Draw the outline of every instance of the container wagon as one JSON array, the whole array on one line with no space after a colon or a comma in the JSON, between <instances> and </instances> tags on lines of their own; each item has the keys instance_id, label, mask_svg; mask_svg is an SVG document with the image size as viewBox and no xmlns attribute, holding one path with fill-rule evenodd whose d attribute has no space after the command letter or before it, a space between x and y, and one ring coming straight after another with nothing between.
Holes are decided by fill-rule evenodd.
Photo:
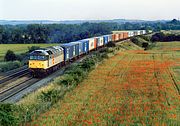
<instances>
[{"instance_id":1,"label":"container wagon","mask_svg":"<svg viewBox=\"0 0 180 126\"><path fill-rule=\"evenodd\" d=\"M79 42L83 45L79 48L81 48L82 54L85 54L89 52L89 40L81 40L76 42Z\"/></svg>"},{"instance_id":2,"label":"container wagon","mask_svg":"<svg viewBox=\"0 0 180 126\"><path fill-rule=\"evenodd\" d=\"M71 59L76 58L79 54L79 44L77 43L65 43L67 44L63 44L59 45L64 49L64 59L65 63L66 61L70 61Z\"/></svg>"}]
</instances>

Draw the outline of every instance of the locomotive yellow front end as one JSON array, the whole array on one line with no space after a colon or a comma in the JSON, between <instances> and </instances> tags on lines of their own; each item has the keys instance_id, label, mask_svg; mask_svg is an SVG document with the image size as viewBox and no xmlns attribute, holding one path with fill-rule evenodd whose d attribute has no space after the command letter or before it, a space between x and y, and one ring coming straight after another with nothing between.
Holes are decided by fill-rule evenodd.
<instances>
[{"instance_id":1,"label":"locomotive yellow front end","mask_svg":"<svg viewBox=\"0 0 180 126\"><path fill-rule=\"evenodd\" d=\"M47 70L49 66L48 63L48 53L46 51L42 50L37 50L33 51L30 55L29 60L29 67L30 73L34 76L41 76L43 73L43 75L46 74L46 68Z\"/></svg>"},{"instance_id":2,"label":"locomotive yellow front end","mask_svg":"<svg viewBox=\"0 0 180 126\"><path fill-rule=\"evenodd\" d=\"M48 67L48 61L43 61L33 60L29 60L29 68L34 69L47 69Z\"/></svg>"}]
</instances>

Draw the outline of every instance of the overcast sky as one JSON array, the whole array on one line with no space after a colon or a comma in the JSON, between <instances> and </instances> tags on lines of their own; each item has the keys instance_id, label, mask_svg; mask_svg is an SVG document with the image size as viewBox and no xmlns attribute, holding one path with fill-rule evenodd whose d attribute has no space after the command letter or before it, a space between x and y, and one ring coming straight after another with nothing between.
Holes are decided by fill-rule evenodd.
<instances>
[{"instance_id":1,"label":"overcast sky","mask_svg":"<svg viewBox=\"0 0 180 126\"><path fill-rule=\"evenodd\" d=\"M141 19L150 20L167 19L180 18L180 0L0 0L0 20L4 19L9 20L64 20L89 19L93 20L94 19L102 20L107 19Z\"/></svg>"}]
</instances>

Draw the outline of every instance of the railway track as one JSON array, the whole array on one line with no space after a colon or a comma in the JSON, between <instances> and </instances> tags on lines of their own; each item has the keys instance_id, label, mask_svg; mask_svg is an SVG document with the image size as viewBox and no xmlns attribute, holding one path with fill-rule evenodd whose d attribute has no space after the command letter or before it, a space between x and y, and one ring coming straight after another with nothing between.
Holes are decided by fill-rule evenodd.
<instances>
[{"instance_id":1,"label":"railway track","mask_svg":"<svg viewBox=\"0 0 180 126\"><path fill-rule=\"evenodd\" d=\"M29 74L29 72L28 68L21 70L6 76L1 76L0 81L0 88L2 84L3 85L6 81L7 82L11 80L13 81L13 79L17 79L17 77L21 77L21 76Z\"/></svg>"},{"instance_id":2,"label":"railway track","mask_svg":"<svg viewBox=\"0 0 180 126\"><path fill-rule=\"evenodd\" d=\"M39 79L31 77L29 77L29 78L25 80L10 87L6 89L1 91L0 94L0 102L3 102L16 94L17 94L27 88L30 87L30 86L38 81L39 81Z\"/></svg>"},{"instance_id":3,"label":"railway track","mask_svg":"<svg viewBox=\"0 0 180 126\"><path fill-rule=\"evenodd\" d=\"M36 82L31 80L36 80L30 76L28 68L26 66L6 73L5 73L3 76L3 73L0 77L0 102L2 102L6 100L7 99L20 91L29 86L29 84L33 84L29 82Z\"/></svg>"}]
</instances>

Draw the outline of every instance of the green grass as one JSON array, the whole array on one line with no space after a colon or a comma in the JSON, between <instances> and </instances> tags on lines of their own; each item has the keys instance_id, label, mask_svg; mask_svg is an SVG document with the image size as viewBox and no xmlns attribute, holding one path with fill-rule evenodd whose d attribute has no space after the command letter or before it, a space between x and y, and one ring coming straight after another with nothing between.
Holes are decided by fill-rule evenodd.
<instances>
[{"instance_id":1,"label":"green grass","mask_svg":"<svg viewBox=\"0 0 180 126\"><path fill-rule=\"evenodd\" d=\"M28 51L28 47L35 46L43 47L47 47L55 45L58 45L56 44L0 44L0 61L2 61L3 60L5 55L7 51L7 50L11 50L14 51L15 54L19 54L24 53Z\"/></svg>"}]
</instances>

